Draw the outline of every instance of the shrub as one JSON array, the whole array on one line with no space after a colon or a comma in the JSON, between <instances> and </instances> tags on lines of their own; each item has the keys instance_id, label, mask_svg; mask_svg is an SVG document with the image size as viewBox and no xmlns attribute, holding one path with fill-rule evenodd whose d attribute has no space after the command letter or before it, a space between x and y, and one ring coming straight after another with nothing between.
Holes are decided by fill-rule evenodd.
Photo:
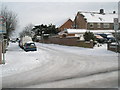
<instances>
[{"instance_id":1,"label":"shrub","mask_svg":"<svg viewBox=\"0 0 120 90\"><path fill-rule=\"evenodd\" d=\"M85 41L90 41L91 40L95 41L95 37L93 33L89 31L90 32L85 32L84 37Z\"/></svg>"}]
</instances>

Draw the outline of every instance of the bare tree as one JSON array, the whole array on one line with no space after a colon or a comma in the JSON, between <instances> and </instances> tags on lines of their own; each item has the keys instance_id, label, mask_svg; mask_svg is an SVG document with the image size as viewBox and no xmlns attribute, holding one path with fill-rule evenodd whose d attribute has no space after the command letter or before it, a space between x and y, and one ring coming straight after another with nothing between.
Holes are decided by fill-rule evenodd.
<instances>
[{"instance_id":1,"label":"bare tree","mask_svg":"<svg viewBox=\"0 0 120 90\"><path fill-rule=\"evenodd\" d=\"M10 36L11 34L12 36L12 33L16 28L18 20L17 15L16 13L10 10L7 10L9 9L5 6L2 6L0 12L0 16L3 16L5 18L6 22L6 32L5 37L7 40Z\"/></svg>"},{"instance_id":2,"label":"bare tree","mask_svg":"<svg viewBox=\"0 0 120 90\"><path fill-rule=\"evenodd\" d=\"M20 37L28 36L32 37L33 35L31 34L33 34L32 30L33 28L33 24L28 24L28 25L24 27L23 31L20 33L19 34Z\"/></svg>"}]
</instances>

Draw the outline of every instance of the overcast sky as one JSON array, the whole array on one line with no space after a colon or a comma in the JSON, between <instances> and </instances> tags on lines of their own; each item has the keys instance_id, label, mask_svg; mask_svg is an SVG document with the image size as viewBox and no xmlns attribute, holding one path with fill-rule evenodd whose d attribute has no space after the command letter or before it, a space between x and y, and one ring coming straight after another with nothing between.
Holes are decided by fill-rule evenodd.
<instances>
[{"instance_id":1,"label":"overcast sky","mask_svg":"<svg viewBox=\"0 0 120 90\"><path fill-rule=\"evenodd\" d=\"M0 1L5 2L118 2L120 0L0 0Z\"/></svg>"},{"instance_id":2,"label":"overcast sky","mask_svg":"<svg viewBox=\"0 0 120 90\"><path fill-rule=\"evenodd\" d=\"M99 11L100 7L101 8L105 9L105 12L113 12L113 10L117 11L118 7L118 3L117 0L113 0L114 1L117 1L115 2L47 2L48 1L44 0L44 2L6 2L9 1L15 1L13 0L3 0L5 1L0 4L6 5L10 10L11 10L18 14L19 22L19 26L18 31L21 31L23 27L24 27L28 24L30 23L35 24L47 24L54 23L52 24L60 22L65 19L68 18L74 18L74 17L78 11ZM55 0L50 0L51 1L57 1ZM27 1L27 0L23 0L25 1ZM38 0L33 0L36 1ZM68 0L63 0L66 1ZM74 0L77 1L79 0ZM22 0L20 0L22 1L24 1ZM62 0L58 0L60 1ZM112 1L112 0L109 0L111 1Z\"/></svg>"}]
</instances>

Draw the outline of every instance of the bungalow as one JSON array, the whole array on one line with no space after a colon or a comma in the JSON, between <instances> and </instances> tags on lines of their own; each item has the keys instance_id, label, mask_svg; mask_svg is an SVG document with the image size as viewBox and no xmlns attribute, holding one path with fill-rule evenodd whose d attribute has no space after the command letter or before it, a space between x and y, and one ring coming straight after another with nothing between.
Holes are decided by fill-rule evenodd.
<instances>
[{"instance_id":1,"label":"bungalow","mask_svg":"<svg viewBox=\"0 0 120 90\"><path fill-rule=\"evenodd\" d=\"M113 23L114 19L114 18L118 18L118 15L114 10L113 13L106 13L105 14L104 9L100 9L100 12L86 12L82 11L78 12L74 20L74 28L77 29L81 29L96 30L112 30L114 27L114 21Z\"/></svg>"},{"instance_id":2,"label":"bungalow","mask_svg":"<svg viewBox=\"0 0 120 90\"><path fill-rule=\"evenodd\" d=\"M89 31L95 33L93 34L104 33L115 33L115 31L113 30L94 30L80 29L67 29L59 33L59 36L67 35L65 36L70 37L79 37L84 34L84 33L88 31L89 33Z\"/></svg>"}]
</instances>

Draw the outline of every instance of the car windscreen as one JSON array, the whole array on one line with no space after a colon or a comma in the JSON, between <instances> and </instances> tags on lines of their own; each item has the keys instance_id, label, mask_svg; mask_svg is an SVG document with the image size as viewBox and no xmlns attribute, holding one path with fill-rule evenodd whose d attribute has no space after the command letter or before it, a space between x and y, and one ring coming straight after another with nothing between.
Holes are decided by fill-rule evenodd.
<instances>
[{"instance_id":1,"label":"car windscreen","mask_svg":"<svg viewBox=\"0 0 120 90\"><path fill-rule=\"evenodd\" d=\"M33 43L27 43L26 46L35 46L35 44Z\"/></svg>"}]
</instances>

